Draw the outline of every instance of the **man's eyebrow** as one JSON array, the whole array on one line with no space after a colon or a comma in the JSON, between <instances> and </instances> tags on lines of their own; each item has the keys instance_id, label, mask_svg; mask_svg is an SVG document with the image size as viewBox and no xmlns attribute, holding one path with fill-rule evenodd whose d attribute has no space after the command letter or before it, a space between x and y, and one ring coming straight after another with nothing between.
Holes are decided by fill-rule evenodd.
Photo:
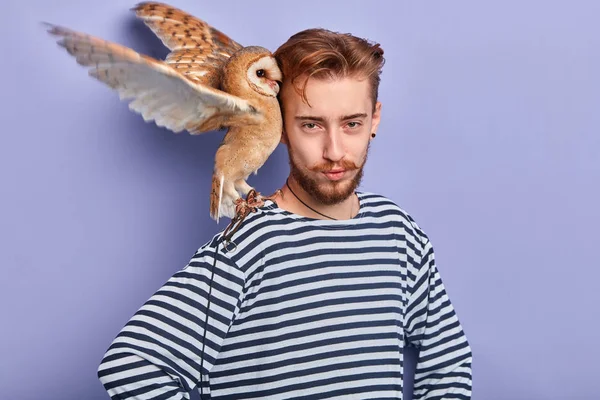
<instances>
[{"instance_id":1,"label":"man's eyebrow","mask_svg":"<svg viewBox=\"0 0 600 400\"><path fill-rule=\"evenodd\" d=\"M343 116L340 120L342 121L351 119L366 118L368 114L364 113L356 113L351 115Z\"/></svg>"},{"instance_id":2,"label":"man's eyebrow","mask_svg":"<svg viewBox=\"0 0 600 400\"><path fill-rule=\"evenodd\" d=\"M306 115L299 115L294 118L297 120L309 120L314 121L323 122L326 120L322 117Z\"/></svg>"},{"instance_id":3,"label":"man's eyebrow","mask_svg":"<svg viewBox=\"0 0 600 400\"><path fill-rule=\"evenodd\" d=\"M319 116L303 115L299 115L294 118L297 120L309 120L313 121L324 122L325 118ZM356 113L349 115L343 116L338 120L343 121L348 120L350 119L365 118L368 116L366 113Z\"/></svg>"}]
</instances>

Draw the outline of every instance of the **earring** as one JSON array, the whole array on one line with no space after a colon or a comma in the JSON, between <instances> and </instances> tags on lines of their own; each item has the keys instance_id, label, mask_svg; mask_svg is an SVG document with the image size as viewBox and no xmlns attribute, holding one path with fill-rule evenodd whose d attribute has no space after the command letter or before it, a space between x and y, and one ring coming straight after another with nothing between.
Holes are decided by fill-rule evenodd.
<instances>
[{"instance_id":1,"label":"earring","mask_svg":"<svg viewBox=\"0 0 600 400\"><path fill-rule=\"evenodd\" d=\"M375 132L374 134L373 132L371 135L372 138L375 138L376 136Z\"/></svg>"}]
</instances>

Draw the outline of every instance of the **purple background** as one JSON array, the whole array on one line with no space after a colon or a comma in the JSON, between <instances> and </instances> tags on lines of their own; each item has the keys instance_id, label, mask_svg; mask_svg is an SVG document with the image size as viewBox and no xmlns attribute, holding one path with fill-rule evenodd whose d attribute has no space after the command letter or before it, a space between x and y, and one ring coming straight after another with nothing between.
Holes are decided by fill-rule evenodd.
<instances>
[{"instance_id":1,"label":"purple background","mask_svg":"<svg viewBox=\"0 0 600 400\"><path fill-rule=\"evenodd\" d=\"M382 82L383 121L371 152L362 189L388 195L415 217L435 243L438 265L474 351L474 398L488 400L598 400L599 346L598 246L600 215L600 1L460 1L416 2L376 1L377 7L366 8L367 1L219 2L178 0L171 3L201 17L245 45L260 44L273 50L292 34L304 28L320 26L368 37L381 42L387 59ZM177 135L143 122L112 91L94 80L43 31L40 20L61 24L130 46L148 55L163 57L167 52L147 28L133 18L130 1L26 0L3 4L2 43L2 131L0 146L0 247L2 274L0 297L0 398L9 400L108 399L96 377L96 368L110 342L139 306L219 228L208 216L208 198L213 157L223 133L192 137L186 133ZM250 183L266 194L282 185L288 171L286 150L281 146Z\"/></svg>"}]
</instances>

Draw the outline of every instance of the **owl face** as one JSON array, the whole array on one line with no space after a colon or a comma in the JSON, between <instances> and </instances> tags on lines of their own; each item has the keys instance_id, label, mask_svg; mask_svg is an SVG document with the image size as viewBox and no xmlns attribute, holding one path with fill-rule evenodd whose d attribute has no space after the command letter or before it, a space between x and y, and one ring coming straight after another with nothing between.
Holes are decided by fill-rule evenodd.
<instances>
[{"instance_id":1,"label":"owl face","mask_svg":"<svg viewBox=\"0 0 600 400\"><path fill-rule=\"evenodd\" d=\"M282 74L274 58L270 55L264 55L251 62L248 67L246 77L251 88L263 95L271 97L276 97L279 92L280 87L278 82L282 82Z\"/></svg>"}]
</instances>

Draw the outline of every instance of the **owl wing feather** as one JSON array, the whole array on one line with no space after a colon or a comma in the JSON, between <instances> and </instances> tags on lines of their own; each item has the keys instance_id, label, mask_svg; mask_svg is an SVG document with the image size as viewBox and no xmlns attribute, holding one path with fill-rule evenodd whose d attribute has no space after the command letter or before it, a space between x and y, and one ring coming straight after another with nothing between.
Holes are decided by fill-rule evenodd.
<instances>
[{"instance_id":1,"label":"owl wing feather","mask_svg":"<svg viewBox=\"0 0 600 400\"><path fill-rule=\"evenodd\" d=\"M205 22L181 10L166 4L155 2L142 2L131 8L136 14L156 35L171 52L167 55L165 62L193 81L216 88L220 88L223 68L227 60L237 51L242 48L240 44Z\"/></svg>"},{"instance_id":2,"label":"owl wing feather","mask_svg":"<svg viewBox=\"0 0 600 400\"><path fill-rule=\"evenodd\" d=\"M64 27L46 23L50 34L61 38L57 43L66 49L68 53L75 57L77 63L90 68L89 75L99 80L118 92L121 100L131 99L129 108L142 115L145 121L151 121L176 133L186 130L192 134L197 134L233 125L258 123L262 118L260 113L247 101L207 85L192 81L165 62L140 54L129 48L87 34L74 31Z\"/></svg>"}]
</instances>

